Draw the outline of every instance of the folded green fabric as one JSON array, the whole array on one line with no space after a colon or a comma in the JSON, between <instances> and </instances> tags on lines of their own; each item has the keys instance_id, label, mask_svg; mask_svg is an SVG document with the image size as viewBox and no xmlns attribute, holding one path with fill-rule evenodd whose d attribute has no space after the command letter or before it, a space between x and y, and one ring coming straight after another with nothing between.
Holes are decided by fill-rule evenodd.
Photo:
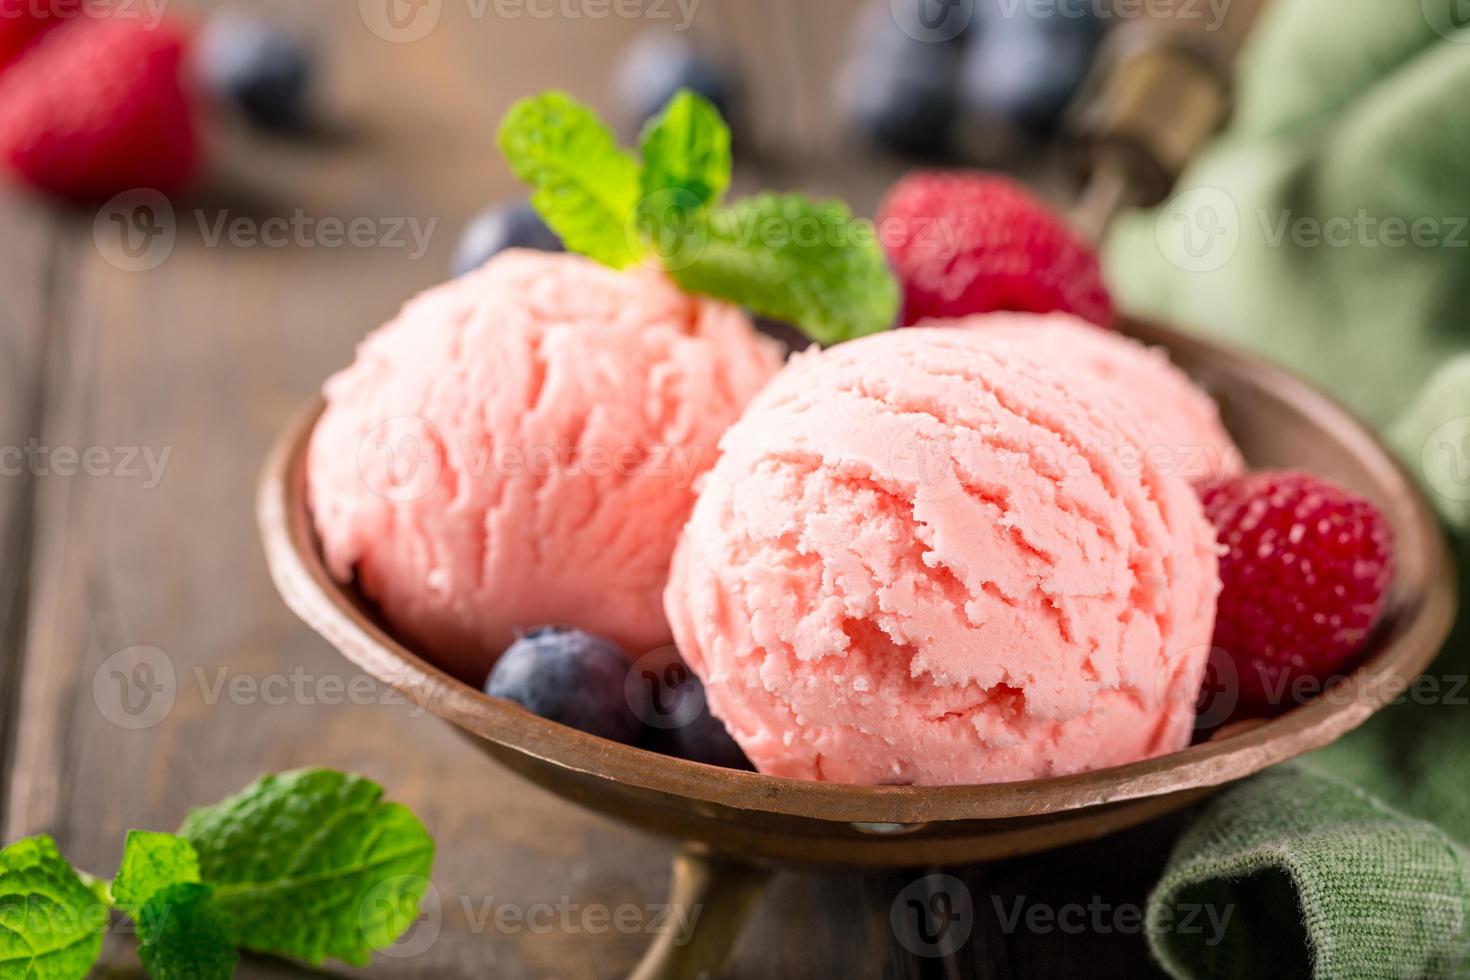
<instances>
[{"instance_id":1,"label":"folded green fabric","mask_svg":"<svg viewBox=\"0 0 1470 980\"><path fill-rule=\"evenodd\" d=\"M1318 382L1386 432L1456 535L1462 583L1470 580L1470 103L1470 31L1461 0L1277 0L1241 65L1237 118L1161 209L1122 221L1107 249L1109 272L1124 305L1262 351ZM1467 977L1470 969L1470 629L1458 629L1425 685L1331 748L1226 790L1179 842L1150 904L1150 941L1160 962L1174 977ZM1222 940L1208 930L1184 929L1187 907L1202 902L1233 910Z\"/></svg>"}]
</instances>

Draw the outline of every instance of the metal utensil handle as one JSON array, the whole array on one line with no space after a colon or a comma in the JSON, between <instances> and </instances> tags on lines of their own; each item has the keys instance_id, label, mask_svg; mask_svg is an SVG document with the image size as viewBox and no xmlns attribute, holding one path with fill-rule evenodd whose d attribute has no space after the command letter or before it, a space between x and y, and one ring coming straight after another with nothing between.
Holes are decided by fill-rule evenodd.
<instances>
[{"instance_id":1,"label":"metal utensil handle","mask_svg":"<svg viewBox=\"0 0 1470 980\"><path fill-rule=\"evenodd\" d=\"M1228 19L1208 30L1168 21L1137 21L1115 31L1067 124L1073 140L1081 147L1088 180L1071 217L1077 230L1093 240L1100 240L1113 218L1126 207L1152 205L1164 200L1186 166L1227 119L1231 106L1232 72L1236 57L1258 15L1270 0L1237 0Z\"/></svg>"}]
</instances>

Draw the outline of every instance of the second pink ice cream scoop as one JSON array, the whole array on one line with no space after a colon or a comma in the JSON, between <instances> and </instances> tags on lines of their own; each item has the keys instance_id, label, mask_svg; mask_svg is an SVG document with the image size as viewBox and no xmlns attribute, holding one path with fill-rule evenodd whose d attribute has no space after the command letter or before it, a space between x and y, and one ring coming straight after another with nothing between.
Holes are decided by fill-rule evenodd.
<instances>
[{"instance_id":1,"label":"second pink ice cream scoop","mask_svg":"<svg viewBox=\"0 0 1470 980\"><path fill-rule=\"evenodd\" d=\"M681 651L706 684L711 706L761 771L783 776L857 783L955 784L1014 780L1076 772L1177 750L1189 741L1219 590L1215 537L1187 480L1146 451L1164 439L1148 415L1176 413L1172 383L1153 384L1133 398L1086 357L1058 355L1011 316L1015 331L914 327L796 357L728 432L676 552L664 605ZM1174 377L1145 348L1091 327L1076 327L1116 347L1105 355L1143 380ZM1215 423L1177 437L1229 441ZM1192 410L1205 397L1183 383Z\"/></svg>"}]
</instances>

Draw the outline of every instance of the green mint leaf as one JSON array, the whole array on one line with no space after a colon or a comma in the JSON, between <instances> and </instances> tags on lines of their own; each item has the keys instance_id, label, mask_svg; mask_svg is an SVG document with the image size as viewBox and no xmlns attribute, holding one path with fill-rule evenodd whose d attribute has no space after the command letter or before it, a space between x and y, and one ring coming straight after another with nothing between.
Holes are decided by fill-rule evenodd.
<instances>
[{"instance_id":1,"label":"green mint leaf","mask_svg":"<svg viewBox=\"0 0 1470 980\"><path fill-rule=\"evenodd\" d=\"M701 206L711 206L719 204L730 184L732 167L730 130L713 104L693 91L686 89L677 93L661 112L647 123L640 138L643 161L642 191L645 198L667 192L686 192Z\"/></svg>"},{"instance_id":2,"label":"green mint leaf","mask_svg":"<svg viewBox=\"0 0 1470 980\"><path fill-rule=\"evenodd\" d=\"M17 841L0 851L0 977L30 980L79 980L86 977L100 954L108 917L107 907L61 856L50 836L39 836Z\"/></svg>"},{"instance_id":3,"label":"green mint leaf","mask_svg":"<svg viewBox=\"0 0 1470 980\"><path fill-rule=\"evenodd\" d=\"M890 328L899 310L899 289L870 223L856 221L844 204L834 201L814 201L799 195L763 194L710 213L707 222L698 223L667 266L681 288L743 305L757 314L791 323L821 343L831 344Z\"/></svg>"},{"instance_id":4,"label":"green mint leaf","mask_svg":"<svg viewBox=\"0 0 1470 980\"><path fill-rule=\"evenodd\" d=\"M155 893L176 884L201 882L198 855L190 842L171 834L132 830L127 833L120 869L111 886L111 896L118 906L130 912L144 905Z\"/></svg>"},{"instance_id":5,"label":"green mint leaf","mask_svg":"<svg viewBox=\"0 0 1470 980\"><path fill-rule=\"evenodd\" d=\"M627 268L639 259L628 236L641 195L639 163L618 147L612 133L591 110L563 92L551 91L515 103L501 124L498 142L515 176L533 186L531 204L569 249L616 269Z\"/></svg>"},{"instance_id":6,"label":"green mint leaf","mask_svg":"<svg viewBox=\"0 0 1470 980\"><path fill-rule=\"evenodd\" d=\"M224 918L213 900L213 891L209 886L193 882L182 882L166 886L154 892L136 912L139 956L154 980L229 980L233 975L239 959Z\"/></svg>"},{"instance_id":7,"label":"green mint leaf","mask_svg":"<svg viewBox=\"0 0 1470 980\"><path fill-rule=\"evenodd\" d=\"M226 916L236 945L260 952L291 956L318 965L329 957L364 966L374 950L391 945L418 918L418 901L428 887L435 845L423 826L406 807L382 801L382 788L366 779L327 770L303 770L263 778L222 803L190 812L179 833L197 849L203 880L214 887L215 903Z\"/></svg>"}]
</instances>

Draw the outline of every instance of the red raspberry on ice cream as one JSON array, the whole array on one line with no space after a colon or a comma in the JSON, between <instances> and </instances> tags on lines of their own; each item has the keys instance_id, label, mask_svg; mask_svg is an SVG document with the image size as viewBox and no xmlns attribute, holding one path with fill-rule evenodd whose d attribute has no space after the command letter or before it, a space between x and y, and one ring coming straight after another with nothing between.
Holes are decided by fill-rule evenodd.
<instances>
[{"instance_id":1,"label":"red raspberry on ice cream","mask_svg":"<svg viewBox=\"0 0 1470 980\"><path fill-rule=\"evenodd\" d=\"M1020 183L989 173L915 172L894 185L880 209L879 228L905 293L904 324L1004 310L1035 313L1068 312L1102 326L1111 326L1116 315L1094 250Z\"/></svg>"},{"instance_id":2,"label":"red raspberry on ice cream","mask_svg":"<svg viewBox=\"0 0 1470 980\"><path fill-rule=\"evenodd\" d=\"M1302 695L1292 689L1300 679L1323 680L1341 672L1362 646L1382 611L1393 570L1392 532L1386 520L1373 504L1314 476L1297 472L1258 472L1200 486L1201 501L1224 549L1219 568L1222 582L1214 634L1215 655L1231 658L1240 693L1240 709L1274 712L1290 706Z\"/></svg>"},{"instance_id":3,"label":"red raspberry on ice cream","mask_svg":"<svg viewBox=\"0 0 1470 980\"><path fill-rule=\"evenodd\" d=\"M5 68L16 59L46 31L60 21L52 12L39 8L30 0L0 0L0 71Z\"/></svg>"}]
</instances>

